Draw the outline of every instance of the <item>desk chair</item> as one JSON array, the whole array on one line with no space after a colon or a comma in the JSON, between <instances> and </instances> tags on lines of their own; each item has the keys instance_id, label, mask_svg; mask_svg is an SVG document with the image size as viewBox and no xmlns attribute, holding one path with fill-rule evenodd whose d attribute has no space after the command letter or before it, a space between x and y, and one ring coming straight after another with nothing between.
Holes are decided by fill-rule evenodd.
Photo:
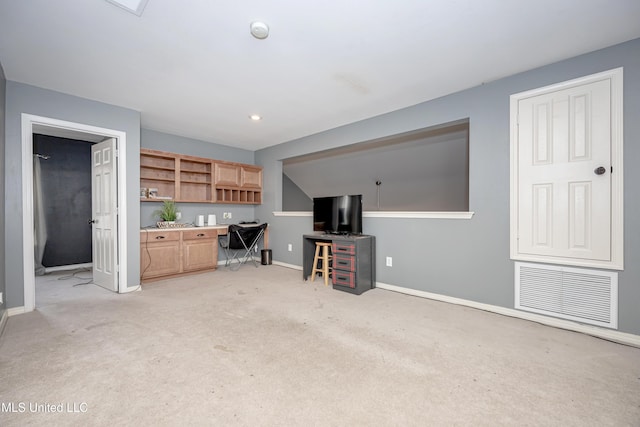
<instances>
[{"instance_id":1,"label":"desk chair","mask_svg":"<svg viewBox=\"0 0 640 427\"><path fill-rule=\"evenodd\" d=\"M259 265L254 257L254 252L267 227L267 223L255 226L246 226L234 224L230 225L226 236L220 236L219 241L220 246L224 249L226 257L225 266L230 267L233 271L237 270L250 259L256 268ZM237 261L234 269L233 261Z\"/></svg>"}]
</instances>

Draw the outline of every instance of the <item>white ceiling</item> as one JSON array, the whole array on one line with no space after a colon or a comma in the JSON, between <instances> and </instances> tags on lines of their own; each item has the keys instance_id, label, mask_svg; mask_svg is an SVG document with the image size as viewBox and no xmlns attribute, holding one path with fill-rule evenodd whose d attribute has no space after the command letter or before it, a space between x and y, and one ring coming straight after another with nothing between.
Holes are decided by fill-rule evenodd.
<instances>
[{"instance_id":1,"label":"white ceiling","mask_svg":"<svg viewBox=\"0 0 640 427\"><path fill-rule=\"evenodd\" d=\"M501 0L327 0L320 2L285 0L149 0L140 18L104 0L0 0L0 61L8 79L141 111L142 127L212 142L255 150L412 105L499 78L618 43L640 37L640 0L545 0L523 1ZM250 22L263 19L271 28L271 35L265 40L254 39L249 32ZM253 123L247 116L257 113L265 119Z\"/></svg>"}]
</instances>

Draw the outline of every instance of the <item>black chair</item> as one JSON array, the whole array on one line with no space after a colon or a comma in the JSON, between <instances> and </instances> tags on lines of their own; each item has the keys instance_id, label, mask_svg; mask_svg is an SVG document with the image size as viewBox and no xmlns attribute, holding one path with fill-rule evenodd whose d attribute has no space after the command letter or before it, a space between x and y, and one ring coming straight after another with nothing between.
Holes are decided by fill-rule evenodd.
<instances>
[{"instance_id":1,"label":"black chair","mask_svg":"<svg viewBox=\"0 0 640 427\"><path fill-rule=\"evenodd\" d=\"M259 265L254 257L254 252L267 227L267 223L262 224L253 226L231 224L228 228L228 232L226 236L220 236L219 240L220 246L224 249L226 258L225 266L231 266L231 270L237 270L250 259L256 268ZM232 265L234 260L237 260L236 267Z\"/></svg>"}]
</instances>

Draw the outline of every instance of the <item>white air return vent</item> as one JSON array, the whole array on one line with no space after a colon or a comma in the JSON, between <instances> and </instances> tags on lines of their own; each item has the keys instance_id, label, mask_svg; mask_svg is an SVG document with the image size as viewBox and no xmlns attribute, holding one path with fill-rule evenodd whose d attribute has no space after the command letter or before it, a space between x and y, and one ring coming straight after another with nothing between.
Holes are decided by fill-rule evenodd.
<instances>
[{"instance_id":1,"label":"white air return vent","mask_svg":"<svg viewBox=\"0 0 640 427\"><path fill-rule=\"evenodd\" d=\"M523 310L610 328L617 329L617 312L618 300L617 293L618 277L616 272L606 272L594 270L526 263L515 263L515 308Z\"/></svg>"}]
</instances>

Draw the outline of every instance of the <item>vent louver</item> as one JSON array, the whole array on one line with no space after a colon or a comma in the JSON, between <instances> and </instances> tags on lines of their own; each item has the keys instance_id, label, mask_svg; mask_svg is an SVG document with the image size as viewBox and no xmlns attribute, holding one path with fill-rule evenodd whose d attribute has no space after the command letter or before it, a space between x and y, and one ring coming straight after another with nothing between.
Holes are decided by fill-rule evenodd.
<instances>
[{"instance_id":1,"label":"vent louver","mask_svg":"<svg viewBox=\"0 0 640 427\"><path fill-rule=\"evenodd\" d=\"M515 269L516 293L515 308L523 310L610 328L617 328L617 273L612 273L592 270L524 263L516 263Z\"/></svg>"}]
</instances>

